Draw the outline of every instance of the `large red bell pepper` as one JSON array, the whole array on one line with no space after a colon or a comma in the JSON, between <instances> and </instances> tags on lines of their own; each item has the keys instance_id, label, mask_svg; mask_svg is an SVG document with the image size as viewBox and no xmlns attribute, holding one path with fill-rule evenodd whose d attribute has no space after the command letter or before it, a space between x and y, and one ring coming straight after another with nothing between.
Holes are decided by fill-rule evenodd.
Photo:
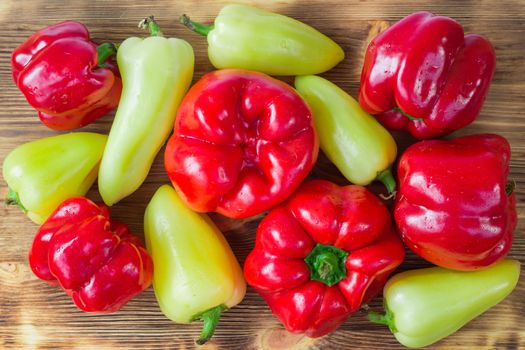
<instances>
[{"instance_id":1,"label":"large red bell pepper","mask_svg":"<svg viewBox=\"0 0 525 350\"><path fill-rule=\"evenodd\" d=\"M511 248L513 232L516 226L517 217L512 183L506 183L509 172L510 146L504 137L489 134L459 137L451 140L432 140L419 142L408 148L401 158L398 166L399 186L395 207L395 219L403 239L410 249L423 258L439 266L459 270L474 270L490 265L503 258Z\"/></svg>"},{"instance_id":2,"label":"large red bell pepper","mask_svg":"<svg viewBox=\"0 0 525 350\"><path fill-rule=\"evenodd\" d=\"M413 136L419 139L433 138L444 135L464 127L474 121L479 113L487 93L495 68L495 52L489 41L480 35L473 34L465 35L460 24L448 17L436 16L427 12L417 12L406 17L378 35L368 46L362 71L359 101L362 107L369 113L378 115L378 120L387 128L397 130L407 129Z\"/></svg>"},{"instance_id":3,"label":"large red bell pepper","mask_svg":"<svg viewBox=\"0 0 525 350\"><path fill-rule=\"evenodd\" d=\"M174 187L189 207L198 212L215 211L233 218L248 217L265 211L286 199L300 184L314 165L318 152L318 141L313 125L310 109L294 89L282 82L258 72L231 69L215 71L207 74L192 87L184 99L178 111L173 134L168 143L165 154L165 166Z\"/></svg>"},{"instance_id":4,"label":"large red bell pepper","mask_svg":"<svg viewBox=\"0 0 525 350\"><path fill-rule=\"evenodd\" d=\"M244 268L246 280L265 298L273 312L289 331L315 337L324 335L340 326L349 315L357 311L361 304L368 301L380 292L390 274L404 260L404 249L401 241L393 231L390 214L384 205L373 194L363 187L355 185L340 187L323 179L307 182L284 204L272 210L261 222L257 230L255 248L248 256Z\"/></svg>"},{"instance_id":5,"label":"large red bell pepper","mask_svg":"<svg viewBox=\"0 0 525 350\"><path fill-rule=\"evenodd\" d=\"M14 81L25 96L30 105L37 110L40 120L48 127L57 130L68 130L85 126L106 114L117 106L122 87L116 64L112 61L117 48L112 44L106 43L99 45L90 39L89 32L83 24L72 21L66 21L39 30L12 52L12 74Z\"/></svg>"},{"instance_id":6,"label":"large red bell pepper","mask_svg":"<svg viewBox=\"0 0 525 350\"><path fill-rule=\"evenodd\" d=\"M133 297L148 287L152 282L153 263L139 238L131 234L125 224L109 219L109 209L104 205L95 203L84 197L74 197L63 202L40 228L35 237L29 253L29 264L35 275L51 284L58 284L70 295L74 302L81 310L91 312L113 312L119 309Z\"/></svg>"}]
</instances>

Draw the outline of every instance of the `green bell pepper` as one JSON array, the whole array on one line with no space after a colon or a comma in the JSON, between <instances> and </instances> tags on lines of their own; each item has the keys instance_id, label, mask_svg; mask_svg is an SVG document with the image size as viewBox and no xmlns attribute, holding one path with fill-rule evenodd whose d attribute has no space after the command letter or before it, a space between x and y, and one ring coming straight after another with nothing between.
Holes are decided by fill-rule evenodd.
<instances>
[{"instance_id":1,"label":"green bell pepper","mask_svg":"<svg viewBox=\"0 0 525 350\"><path fill-rule=\"evenodd\" d=\"M317 74L331 69L344 58L344 50L332 40L315 29L295 19L247 5L231 4L222 8L213 25L208 26L191 21L185 14L181 18L181 22L193 31L207 36L209 60L217 68L240 68L258 71L273 75L288 75Z\"/></svg>"},{"instance_id":2,"label":"green bell pepper","mask_svg":"<svg viewBox=\"0 0 525 350\"><path fill-rule=\"evenodd\" d=\"M438 267L407 271L396 275L388 281L384 288L384 303L386 314L382 316L371 312L368 317L374 322L388 325L398 341L405 346L413 348L427 346L455 332L470 321L500 302L513 291L520 276L520 265L518 260L503 260L487 268L475 271L456 271Z\"/></svg>"},{"instance_id":3,"label":"green bell pepper","mask_svg":"<svg viewBox=\"0 0 525 350\"><path fill-rule=\"evenodd\" d=\"M38 224L43 223L52 212L65 200L72 197L85 195L96 179L101 158L107 138L105 135L85 132L78 132L49 137L26 143L15 148L5 159L3 165L3 176L9 187L9 191L6 203L19 205L32 221Z\"/></svg>"},{"instance_id":4,"label":"green bell pepper","mask_svg":"<svg viewBox=\"0 0 525 350\"><path fill-rule=\"evenodd\" d=\"M350 182L360 185L367 185L376 179L384 183L390 193L395 190L396 184L391 172L390 168L396 157L397 149L395 141L389 132L374 118L365 112L356 101L344 91L326 79L316 76L301 76L295 78L295 87L312 109L314 122L320 141L320 147L327 156Z\"/></svg>"},{"instance_id":5,"label":"green bell pepper","mask_svg":"<svg viewBox=\"0 0 525 350\"><path fill-rule=\"evenodd\" d=\"M134 37L126 39L118 48L117 59L123 83L123 89L118 109L110 133L100 168L98 184L101 195L105 203L110 206L137 190L145 179L157 154L171 131L175 120L177 109L192 80L194 64L193 48L184 40L164 37L151 16L141 23L150 30L151 36L145 39Z\"/></svg>"}]
</instances>

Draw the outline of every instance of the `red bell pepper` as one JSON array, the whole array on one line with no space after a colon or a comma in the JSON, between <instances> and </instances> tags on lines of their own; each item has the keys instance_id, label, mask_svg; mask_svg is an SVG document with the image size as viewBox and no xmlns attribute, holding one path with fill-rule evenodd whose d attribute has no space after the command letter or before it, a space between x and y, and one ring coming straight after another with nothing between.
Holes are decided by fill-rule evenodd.
<instances>
[{"instance_id":1,"label":"red bell pepper","mask_svg":"<svg viewBox=\"0 0 525 350\"><path fill-rule=\"evenodd\" d=\"M506 139L501 136L490 134L459 137L451 140L432 140L419 142L408 148L401 158L398 166L399 186L395 207L395 219L404 242L418 255L435 264L447 268L458 270L474 270L493 264L507 255L512 243L512 237L517 221L513 183L506 183L509 172L510 146Z\"/></svg>"},{"instance_id":2,"label":"red bell pepper","mask_svg":"<svg viewBox=\"0 0 525 350\"><path fill-rule=\"evenodd\" d=\"M372 114L378 114L378 120L387 128L397 130L407 130L415 137L419 139L433 138L451 133L473 122L478 115L488 91L495 68L496 59L494 50L487 38L474 34L465 35L460 24L448 17L436 16L428 12L417 12L406 17L378 35L368 46L362 71L359 101L364 110Z\"/></svg>"},{"instance_id":3,"label":"red bell pepper","mask_svg":"<svg viewBox=\"0 0 525 350\"><path fill-rule=\"evenodd\" d=\"M244 266L244 271L247 282L258 291L287 329L295 333L304 333L310 337L319 337L336 329L353 313L359 309L361 304L367 302L380 292L392 271L404 260L404 247L392 228L390 214L382 202L364 187L353 185L341 187L324 180L313 180L305 184L282 205L272 210L261 222L257 230L255 248L248 256Z\"/></svg>"},{"instance_id":4,"label":"red bell pepper","mask_svg":"<svg viewBox=\"0 0 525 350\"><path fill-rule=\"evenodd\" d=\"M152 282L153 263L139 238L130 233L127 225L114 220L110 221L108 208L102 204L97 204L84 197L74 197L63 202L40 228L35 237L29 253L29 264L35 275L51 284L59 284L81 310L89 312L113 312L118 310L133 297L148 287Z\"/></svg>"},{"instance_id":5,"label":"red bell pepper","mask_svg":"<svg viewBox=\"0 0 525 350\"><path fill-rule=\"evenodd\" d=\"M72 21L66 21L39 30L12 52L12 75L15 83L25 96L30 105L37 110L40 120L48 127L55 130L69 130L82 127L105 115L117 106L120 96L122 86L117 67L112 60L117 48L112 44L106 43L99 45L90 39L89 32L83 24Z\"/></svg>"},{"instance_id":6,"label":"red bell pepper","mask_svg":"<svg viewBox=\"0 0 525 350\"><path fill-rule=\"evenodd\" d=\"M265 211L286 199L300 184L314 165L318 152L318 140L314 128L310 109L293 88L262 73L232 69L215 71L207 74L192 87L184 99L178 111L173 134L168 143L165 154L165 167L174 187L189 207L198 212L215 211L232 218L248 217Z\"/></svg>"}]
</instances>

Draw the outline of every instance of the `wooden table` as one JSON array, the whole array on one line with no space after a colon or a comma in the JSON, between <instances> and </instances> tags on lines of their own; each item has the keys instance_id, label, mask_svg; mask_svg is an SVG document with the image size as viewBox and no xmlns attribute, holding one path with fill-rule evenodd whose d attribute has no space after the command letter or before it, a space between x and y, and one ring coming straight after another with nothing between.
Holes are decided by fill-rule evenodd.
<instances>
[{"instance_id":1,"label":"wooden table","mask_svg":"<svg viewBox=\"0 0 525 350\"><path fill-rule=\"evenodd\" d=\"M485 132L495 132L507 137L512 144L511 177L516 181L519 219L514 245L509 256L525 262L524 216L525 182L525 16L523 1L403 1L253 1L261 7L294 17L315 27L331 37L345 49L347 55L344 61L324 75L356 97L363 55L367 41L387 25L417 10L426 10L456 18L468 31L483 34L491 40L497 52L497 68L487 100L477 121L455 135ZM0 225L0 349L191 349L202 324L177 325L165 318L159 309L151 288L130 302L120 312L109 315L90 315L78 311L67 296L59 289L50 287L33 276L28 267L26 257L31 240L37 229L17 208L1 208ZM177 23L177 17L186 12L198 21L211 22L225 2L208 0L198 1L99 1L1 0L0 5L0 20L2 31L0 42L0 154L1 161L16 145L55 134L39 122L35 113L12 82L10 74L10 54L13 49L33 32L45 26L67 19L77 20L86 24L96 40L119 42L130 36L145 35L137 27L137 22L147 15L155 14L165 34L186 39L193 45L196 56L195 81L213 68L207 59L205 39L190 32ZM402 348L386 328L369 323L363 311L351 317L338 331L319 339L311 339L286 333L260 297L250 288L242 304L224 314L213 340L201 349L388 349ZM516 290L503 302L469 324L453 335L429 348L435 349L525 349L525 303L525 279L522 278ZM111 208L115 217L129 224L134 233L143 234L142 222L145 206L157 188L168 181L161 159L162 150L144 185L135 193ZM253 246L255 231L261 216L247 220L233 221L217 215L211 215L225 234L241 263ZM346 182L322 156L311 176ZM113 113L83 130L107 133L111 125ZM401 270L427 266L423 261L409 253ZM401 149L412 141L404 135L396 135ZM0 183L0 197L4 197L8 189L3 179ZM95 185L88 195L94 199L100 199ZM382 299L376 298L369 306L378 310Z\"/></svg>"}]
</instances>

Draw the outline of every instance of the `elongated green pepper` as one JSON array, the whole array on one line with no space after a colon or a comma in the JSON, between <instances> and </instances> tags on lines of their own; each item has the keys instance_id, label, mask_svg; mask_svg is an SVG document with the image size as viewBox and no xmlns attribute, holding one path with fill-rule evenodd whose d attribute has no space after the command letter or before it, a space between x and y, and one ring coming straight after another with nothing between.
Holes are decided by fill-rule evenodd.
<instances>
[{"instance_id":1,"label":"elongated green pepper","mask_svg":"<svg viewBox=\"0 0 525 350\"><path fill-rule=\"evenodd\" d=\"M170 319L178 323L188 323L200 319L204 321L203 331L197 343L202 344L211 338L219 320L222 311L236 305L243 299L246 289L243 273L228 243L214 223L204 214L197 213L188 208L170 185L164 185L157 190L146 209L144 221L145 239L147 248L154 262L153 286L161 310Z\"/></svg>"},{"instance_id":2,"label":"elongated green pepper","mask_svg":"<svg viewBox=\"0 0 525 350\"><path fill-rule=\"evenodd\" d=\"M152 36L145 39L134 37L126 39L118 48L117 59L122 78L123 89L118 109L111 130L100 168L98 184L101 195L106 204L112 205L137 190L145 179L157 154L173 127L177 109L191 82L194 65L194 56L192 47L184 40L173 38L164 38L157 25L151 17L143 21L143 26L147 26Z\"/></svg>"},{"instance_id":3,"label":"elongated green pepper","mask_svg":"<svg viewBox=\"0 0 525 350\"><path fill-rule=\"evenodd\" d=\"M258 71L274 75L293 75L316 74L329 70L344 58L344 52L341 47L329 38L315 29L295 19L247 5L231 4L222 8L213 25L209 26L194 22L185 15L181 16L181 22L189 28L200 34L207 35L209 60L217 68L241 68Z\"/></svg>"},{"instance_id":4,"label":"elongated green pepper","mask_svg":"<svg viewBox=\"0 0 525 350\"><path fill-rule=\"evenodd\" d=\"M315 126L319 136L321 148L326 155L350 182L360 185L367 185L376 179L384 183L391 194L395 189L396 183L390 171L390 167L395 159L397 151L397 146L391 134L378 123L376 119L366 113L352 97L334 84L323 78L316 76L300 76L295 79L295 87L312 109Z\"/></svg>"},{"instance_id":5,"label":"elongated green pepper","mask_svg":"<svg viewBox=\"0 0 525 350\"><path fill-rule=\"evenodd\" d=\"M468 272L450 270L438 267L407 271L396 275L388 281L384 288L384 300L386 315L369 314L369 318L373 321L387 325L400 343L408 347L424 347L450 335L487 310L500 302L513 291L520 276L520 263L516 260L504 260L485 269Z\"/></svg>"},{"instance_id":6,"label":"elongated green pepper","mask_svg":"<svg viewBox=\"0 0 525 350\"><path fill-rule=\"evenodd\" d=\"M5 159L3 165L3 176L9 187L9 191L7 199L7 204L18 204L33 222L40 224L65 200L72 197L85 195L96 179L101 158L107 138L105 135L85 132L79 132L49 137L23 144L14 149Z\"/></svg>"}]
</instances>

